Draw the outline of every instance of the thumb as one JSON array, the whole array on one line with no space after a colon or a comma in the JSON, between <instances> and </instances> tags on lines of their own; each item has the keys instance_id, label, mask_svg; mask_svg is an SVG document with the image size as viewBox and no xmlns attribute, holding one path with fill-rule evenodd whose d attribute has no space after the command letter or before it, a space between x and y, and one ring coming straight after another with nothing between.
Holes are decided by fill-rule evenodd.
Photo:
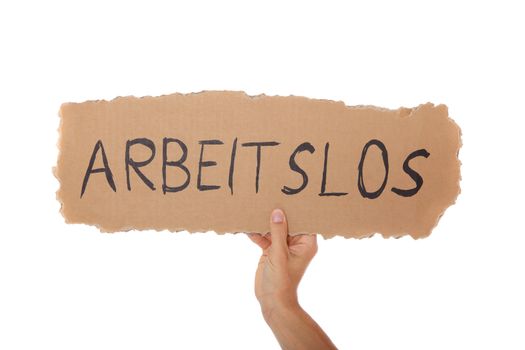
<instances>
[{"instance_id":1,"label":"thumb","mask_svg":"<svg viewBox=\"0 0 525 350\"><path fill-rule=\"evenodd\" d=\"M273 210L270 218L271 238L271 242L270 250L271 254L277 254L283 256L287 256L288 252L288 246L287 242L288 230L286 217L284 213L280 208Z\"/></svg>"}]
</instances>

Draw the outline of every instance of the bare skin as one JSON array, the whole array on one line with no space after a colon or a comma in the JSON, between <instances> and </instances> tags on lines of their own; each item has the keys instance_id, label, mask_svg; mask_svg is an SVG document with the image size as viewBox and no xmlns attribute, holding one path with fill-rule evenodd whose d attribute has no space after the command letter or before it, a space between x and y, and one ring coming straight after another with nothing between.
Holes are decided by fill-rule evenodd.
<instances>
[{"instance_id":1,"label":"bare skin","mask_svg":"<svg viewBox=\"0 0 525 350\"><path fill-rule=\"evenodd\" d=\"M299 305L297 294L297 289L301 279L305 272L307 267L317 252L317 235L305 235L289 236L286 216L282 210L277 209L272 212L270 219L270 233L265 235L253 233L248 234L249 238L262 249L262 253L255 276L255 295L261 306L263 317L272 330L282 348L286 350L336 349L334 344L316 322Z\"/></svg>"}]
</instances>

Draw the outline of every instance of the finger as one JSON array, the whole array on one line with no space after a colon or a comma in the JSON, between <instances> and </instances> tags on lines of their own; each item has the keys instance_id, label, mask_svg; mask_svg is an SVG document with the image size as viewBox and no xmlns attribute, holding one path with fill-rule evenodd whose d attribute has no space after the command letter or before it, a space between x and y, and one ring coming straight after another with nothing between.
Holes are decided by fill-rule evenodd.
<instances>
[{"instance_id":1,"label":"finger","mask_svg":"<svg viewBox=\"0 0 525 350\"><path fill-rule=\"evenodd\" d=\"M284 213L280 208L273 210L270 218L271 240L271 245L270 249L271 253L288 255L288 243L287 245L288 230L286 217Z\"/></svg>"},{"instance_id":2,"label":"finger","mask_svg":"<svg viewBox=\"0 0 525 350\"><path fill-rule=\"evenodd\" d=\"M259 234L255 233L247 233L246 235L256 244L262 249L264 250L268 248L270 246L271 242L265 237Z\"/></svg>"},{"instance_id":3,"label":"finger","mask_svg":"<svg viewBox=\"0 0 525 350\"><path fill-rule=\"evenodd\" d=\"M295 236L289 236L288 240L289 250L292 254L303 256L310 258L314 256L317 252L318 248L317 241L317 234L300 234Z\"/></svg>"},{"instance_id":4,"label":"finger","mask_svg":"<svg viewBox=\"0 0 525 350\"><path fill-rule=\"evenodd\" d=\"M317 235L315 234L301 234L296 236L299 242L309 245L317 245Z\"/></svg>"},{"instance_id":5,"label":"finger","mask_svg":"<svg viewBox=\"0 0 525 350\"><path fill-rule=\"evenodd\" d=\"M307 248L307 254L311 257L315 256L318 250L317 238L317 234L307 234L300 238L300 241L304 243Z\"/></svg>"}]
</instances>

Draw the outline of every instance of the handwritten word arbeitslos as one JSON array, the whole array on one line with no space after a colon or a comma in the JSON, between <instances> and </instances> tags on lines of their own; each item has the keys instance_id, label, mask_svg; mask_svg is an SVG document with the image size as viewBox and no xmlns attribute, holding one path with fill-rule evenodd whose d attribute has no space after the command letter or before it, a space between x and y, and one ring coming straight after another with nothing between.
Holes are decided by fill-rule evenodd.
<instances>
[{"instance_id":1,"label":"handwritten word arbeitslos","mask_svg":"<svg viewBox=\"0 0 525 350\"><path fill-rule=\"evenodd\" d=\"M378 198L383 192L388 184L389 162L387 146L381 140L373 139L364 144L358 164L358 179L357 188L362 197L372 199ZM161 186L163 194L176 193L184 190L189 187L192 175L187 165L188 147L185 142L179 139L165 137L162 142L162 182ZM134 172L143 183L154 192L159 184L154 184L140 169L146 167L151 163L158 153L154 142L147 138L135 138L126 142L124 159L126 179L126 187L129 192L133 189L129 173ZM273 147L279 147L280 142L275 141L253 142L237 143L239 139L235 138L229 151L229 169L227 182L230 192L234 195L234 178L237 152L244 148L256 148L255 165L256 169L255 180L255 193L259 193L259 176L262 164L261 159L262 152ZM106 154L102 140L98 140L94 146L83 180L80 195L81 199L87 189L89 181L94 174L103 173L111 190L117 193L117 185L114 180L113 171ZM368 152L371 147L376 147L380 151L384 169L384 175L382 183L379 188L373 190L366 187L363 169ZM296 147L289 157L289 170L300 174L303 182L297 187L289 187L284 183L281 192L286 195L294 195L299 193L307 187L309 182L308 173L297 163L296 158L299 154L306 152L312 154L317 151L316 147L308 142L303 142ZM210 182L204 183L203 176L206 167L218 166L217 162L205 157L205 148L225 144L222 140L215 139L199 140L199 156L196 186L199 191L219 190L221 185ZM410 161L417 157L429 158L430 154L426 149L418 149L406 155L403 165L403 171L411 178L414 183L413 187L404 189L393 187L389 189L394 193L403 197L411 197L418 193L422 186L424 181L422 176L409 165ZM319 169L322 173L319 196L346 196L349 192L329 192L326 187L330 142L325 142L324 147L324 157ZM168 183L167 174L176 168L184 174L184 181L178 184ZM136 161L131 155L131 150L136 147L142 147L149 151L149 158ZM171 157L168 147L171 143L180 149L180 156L175 159ZM103 166L95 168L94 165L97 158L101 159Z\"/></svg>"}]
</instances>

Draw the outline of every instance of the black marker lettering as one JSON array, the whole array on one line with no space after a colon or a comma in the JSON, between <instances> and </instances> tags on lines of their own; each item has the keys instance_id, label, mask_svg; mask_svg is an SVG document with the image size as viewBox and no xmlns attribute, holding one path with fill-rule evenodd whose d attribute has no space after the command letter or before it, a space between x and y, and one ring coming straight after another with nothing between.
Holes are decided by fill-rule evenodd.
<instances>
[{"instance_id":1,"label":"black marker lettering","mask_svg":"<svg viewBox=\"0 0 525 350\"><path fill-rule=\"evenodd\" d=\"M302 175L302 182L301 186L295 189L285 186L281 190L284 194L291 195L296 194L303 190L307 186L308 182L308 177L306 173L302 168L298 166L295 160L296 155L301 152L306 151L312 154L315 152L315 148L308 142L304 142L297 147L290 157L289 162L290 169Z\"/></svg>"},{"instance_id":2,"label":"black marker lettering","mask_svg":"<svg viewBox=\"0 0 525 350\"><path fill-rule=\"evenodd\" d=\"M362 153L358 169L359 173L358 180L358 187L359 191L364 198L374 199L381 195L386 185L388 177L389 166L388 165L388 154L387 150L385 146L381 141L373 139L368 142L364 147ZM382 152L382 156L385 169L385 173L384 180L381 186L377 191L373 192L369 192L366 190L363 178L363 167L366 156L368 148L373 145L377 146Z\"/></svg>"},{"instance_id":3,"label":"black marker lettering","mask_svg":"<svg viewBox=\"0 0 525 350\"><path fill-rule=\"evenodd\" d=\"M83 195L87 186L87 184L91 174L96 173L104 172L108 183L114 192L116 192L116 188L111 170L109 166L105 151L101 140L98 140L95 146L90 159L89 164L84 177L82 185L80 198L81 196L81 199ZM99 168L93 169L94 164L99 148L101 152L103 164L103 168Z\"/></svg>"},{"instance_id":4,"label":"black marker lettering","mask_svg":"<svg viewBox=\"0 0 525 350\"><path fill-rule=\"evenodd\" d=\"M131 189L129 167L130 165L142 180L151 190L155 190L155 185L138 169L150 163L153 159L155 155L155 146L153 142L149 139L145 138L138 138L133 140L128 140L126 144L125 159L126 171L127 183L127 187L130 192ZM140 144L147 147L151 150L151 155L147 160L143 161L136 161L130 158L130 150L132 146L137 144Z\"/></svg>"},{"instance_id":5,"label":"black marker lettering","mask_svg":"<svg viewBox=\"0 0 525 350\"><path fill-rule=\"evenodd\" d=\"M406 190L396 188L392 187L391 191L401 196L405 197L409 197L415 195L419 191L423 184L423 179L420 174L413 170L409 165L409 161L414 158L421 156L428 158L430 154L424 149L419 149L419 150L412 152L406 159L403 164L403 169L412 179L416 183L416 187Z\"/></svg>"},{"instance_id":6,"label":"black marker lettering","mask_svg":"<svg viewBox=\"0 0 525 350\"><path fill-rule=\"evenodd\" d=\"M321 191L318 196L341 196L346 195L349 193L343 192L326 192L327 169L328 167L328 158L329 144L328 141L325 145L324 156L324 163L323 170L321 187Z\"/></svg>"},{"instance_id":7,"label":"black marker lettering","mask_svg":"<svg viewBox=\"0 0 525 350\"><path fill-rule=\"evenodd\" d=\"M172 138L163 138L163 163L162 167L163 185L163 193L165 194L168 192L178 192L183 190L189 185L190 181L190 173L187 167L183 164L187 157L187 148L185 144L180 140ZM185 172L186 176L186 181L182 185L174 187L167 185L167 166L177 167L181 169ZM167 152L168 144L174 142L178 144L182 151L181 157L176 161L168 161Z\"/></svg>"},{"instance_id":8,"label":"black marker lettering","mask_svg":"<svg viewBox=\"0 0 525 350\"><path fill-rule=\"evenodd\" d=\"M203 161L203 154L205 145L220 145L224 143L219 140L203 140L198 142L201 146L199 163L198 170L197 187L199 191L202 191L219 189L221 187L218 185L203 185L201 181L202 169L204 167L210 167L218 164L214 161Z\"/></svg>"},{"instance_id":9,"label":"black marker lettering","mask_svg":"<svg viewBox=\"0 0 525 350\"><path fill-rule=\"evenodd\" d=\"M257 147L257 150L256 177L255 185L256 189L256 193L258 193L259 187L259 176L260 172L261 156L261 148L264 146L274 146L279 145L279 143L274 141L270 141L266 142L255 142L243 143L242 146L247 147Z\"/></svg>"},{"instance_id":10,"label":"black marker lettering","mask_svg":"<svg viewBox=\"0 0 525 350\"><path fill-rule=\"evenodd\" d=\"M234 167L236 154L237 142L237 138L235 138L233 144L231 154L231 159L229 171L228 184L229 187L231 192L231 195L233 195L233 183Z\"/></svg>"}]
</instances>

